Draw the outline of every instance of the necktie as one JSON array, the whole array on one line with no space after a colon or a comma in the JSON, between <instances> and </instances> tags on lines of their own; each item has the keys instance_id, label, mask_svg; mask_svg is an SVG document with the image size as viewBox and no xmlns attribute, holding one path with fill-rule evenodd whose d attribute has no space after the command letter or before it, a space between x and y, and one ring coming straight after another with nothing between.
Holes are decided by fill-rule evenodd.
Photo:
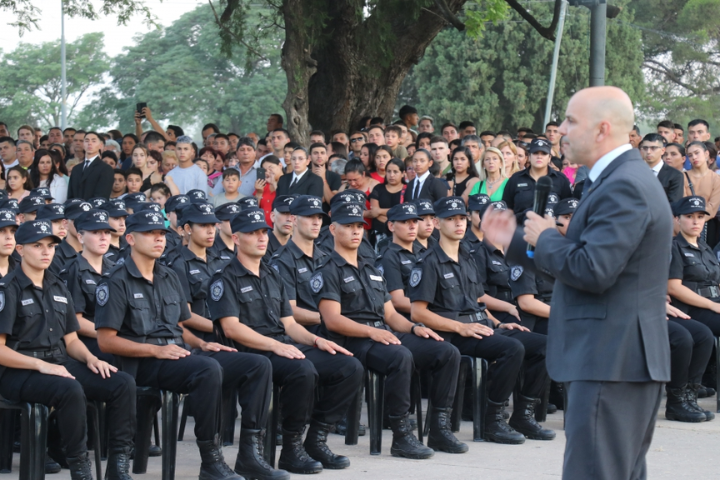
<instances>
[{"instance_id":1,"label":"necktie","mask_svg":"<svg viewBox=\"0 0 720 480\"><path fill-rule=\"evenodd\" d=\"M290 188L292 188L298 183L297 178L296 176L291 182L291 183L289 187Z\"/></svg>"},{"instance_id":2,"label":"necktie","mask_svg":"<svg viewBox=\"0 0 720 480\"><path fill-rule=\"evenodd\" d=\"M419 179L417 179L415 184L412 199L414 200L418 198L420 191L420 183Z\"/></svg>"},{"instance_id":3,"label":"necktie","mask_svg":"<svg viewBox=\"0 0 720 480\"><path fill-rule=\"evenodd\" d=\"M583 187L582 197L584 197L588 192L593 182L589 177L585 180Z\"/></svg>"},{"instance_id":4,"label":"necktie","mask_svg":"<svg viewBox=\"0 0 720 480\"><path fill-rule=\"evenodd\" d=\"M90 160L87 160L86 158L86 160L83 167L83 171L87 169L90 163Z\"/></svg>"}]
</instances>

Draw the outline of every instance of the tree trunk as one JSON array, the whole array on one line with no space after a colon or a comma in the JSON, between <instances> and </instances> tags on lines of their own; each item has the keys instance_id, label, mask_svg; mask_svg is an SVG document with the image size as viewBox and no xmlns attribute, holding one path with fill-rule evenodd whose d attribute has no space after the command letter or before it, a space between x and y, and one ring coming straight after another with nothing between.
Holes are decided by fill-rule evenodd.
<instances>
[{"instance_id":1,"label":"tree trunk","mask_svg":"<svg viewBox=\"0 0 720 480\"><path fill-rule=\"evenodd\" d=\"M292 139L306 144L311 127L328 133L332 129L340 129L346 132L354 130L359 120L366 115L383 117L386 123L391 123L396 99L403 80L412 66L418 62L428 45L447 23L433 4L421 9L416 18L411 15L381 11L382 2L367 18L361 15L363 2L359 0L286 0L283 7L286 32L286 38L282 54L282 65L288 78L288 93L283 106L288 117L288 124ZM322 31L315 35L308 35L306 31L310 16L317 15L320 2L324 5L322 11L327 17ZM444 0L450 12L457 13L466 0ZM392 32L393 39L388 42L374 38L373 32ZM396 5L407 5L410 9L410 2L396 1ZM319 38L323 40L313 42L310 38Z\"/></svg>"}]
</instances>

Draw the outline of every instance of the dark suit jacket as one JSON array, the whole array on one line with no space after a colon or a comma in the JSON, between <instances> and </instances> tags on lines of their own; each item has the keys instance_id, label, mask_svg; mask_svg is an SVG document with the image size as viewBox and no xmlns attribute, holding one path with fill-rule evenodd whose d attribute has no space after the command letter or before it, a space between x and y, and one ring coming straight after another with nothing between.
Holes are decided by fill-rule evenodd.
<instances>
[{"instance_id":1,"label":"dark suit jacket","mask_svg":"<svg viewBox=\"0 0 720 480\"><path fill-rule=\"evenodd\" d=\"M98 155L93 161L87 169L83 170L83 165L84 161L78 164L72 169L70 177L68 193L68 199L73 198L79 198L85 200L97 197L109 198L111 193L114 180L114 169L102 161Z\"/></svg>"},{"instance_id":2,"label":"dark suit jacket","mask_svg":"<svg viewBox=\"0 0 720 480\"><path fill-rule=\"evenodd\" d=\"M683 174L679 171L663 163L663 165L657 175L657 179L660 181L669 202L674 202L683 197L684 191L684 181Z\"/></svg>"},{"instance_id":3,"label":"dark suit jacket","mask_svg":"<svg viewBox=\"0 0 720 480\"><path fill-rule=\"evenodd\" d=\"M441 198L447 197L449 188L446 181L435 177L432 174L428 176L423 184L419 194L416 198L412 196L415 188L415 184L418 180L417 177L414 179L407 185L405 197L405 201L415 200L417 198L426 199L434 202Z\"/></svg>"},{"instance_id":4,"label":"dark suit jacket","mask_svg":"<svg viewBox=\"0 0 720 480\"><path fill-rule=\"evenodd\" d=\"M278 196L283 195L311 195L323 198L323 181L321 178L310 171L307 171L302 177L296 185L294 185L290 189L290 184L293 178L293 172L284 175L279 179L276 193Z\"/></svg>"},{"instance_id":5,"label":"dark suit jacket","mask_svg":"<svg viewBox=\"0 0 720 480\"><path fill-rule=\"evenodd\" d=\"M672 237L672 215L662 187L634 148L616 158L586 190L571 221L565 238L555 228L541 233L534 255L534 268L556 279L551 306L546 361L548 372L555 381L664 382L670 380L670 357L665 303ZM510 263L516 262L533 265L524 253L525 246L517 232L508 254Z\"/></svg>"}]
</instances>

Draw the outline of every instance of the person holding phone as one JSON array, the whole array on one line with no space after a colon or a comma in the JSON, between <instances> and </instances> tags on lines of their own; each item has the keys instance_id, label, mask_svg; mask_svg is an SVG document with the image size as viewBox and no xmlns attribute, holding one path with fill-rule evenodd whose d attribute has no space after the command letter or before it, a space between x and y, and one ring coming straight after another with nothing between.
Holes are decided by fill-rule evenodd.
<instances>
[{"instance_id":1,"label":"person holding phone","mask_svg":"<svg viewBox=\"0 0 720 480\"><path fill-rule=\"evenodd\" d=\"M272 205L275 199L278 182L283 173L281 162L276 156L271 154L263 158L260 168L257 169L257 179L255 183L255 190L254 195L257 199L260 207L265 213L268 224L273 227L273 223L271 219Z\"/></svg>"}]
</instances>

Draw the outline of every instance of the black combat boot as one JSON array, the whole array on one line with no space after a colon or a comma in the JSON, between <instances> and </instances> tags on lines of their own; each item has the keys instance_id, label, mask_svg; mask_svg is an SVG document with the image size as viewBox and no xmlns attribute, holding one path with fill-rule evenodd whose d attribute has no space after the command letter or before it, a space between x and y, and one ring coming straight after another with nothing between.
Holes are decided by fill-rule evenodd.
<instances>
[{"instance_id":1,"label":"black combat boot","mask_svg":"<svg viewBox=\"0 0 720 480\"><path fill-rule=\"evenodd\" d=\"M688 384L686 391L686 399L689 405L696 410L702 412L706 417L706 421L710 421L714 419L715 415L713 412L705 410L697 404L698 392L701 387L701 384Z\"/></svg>"},{"instance_id":2,"label":"black combat boot","mask_svg":"<svg viewBox=\"0 0 720 480\"><path fill-rule=\"evenodd\" d=\"M694 423L706 421L706 417L704 413L692 407L688 402L686 396L686 386L678 388L670 388L666 385L667 396L665 417L669 420L684 422Z\"/></svg>"},{"instance_id":3,"label":"black combat boot","mask_svg":"<svg viewBox=\"0 0 720 480\"><path fill-rule=\"evenodd\" d=\"M112 448L109 454L107 465L107 471L105 480L133 480L129 473L130 455L131 447L120 447L118 448Z\"/></svg>"},{"instance_id":4,"label":"black combat boot","mask_svg":"<svg viewBox=\"0 0 720 480\"><path fill-rule=\"evenodd\" d=\"M391 455L398 457L402 457L414 459L426 459L434 456L434 450L423 445L415 436L412 432L408 419L409 414L407 413L404 415L395 417L389 416L393 433L393 439L391 449Z\"/></svg>"},{"instance_id":5,"label":"black combat boot","mask_svg":"<svg viewBox=\"0 0 720 480\"><path fill-rule=\"evenodd\" d=\"M199 476L199 480L243 480L243 477L238 475L225 463L222 451L221 443L219 439L219 435L215 435L214 439L203 441L197 441L201 457L201 467Z\"/></svg>"},{"instance_id":6,"label":"black combat boot","mask_svg":"<svg viewBox=\"0 0 720 480\"><path fill-rule=\"evenodd\" d=\"M66 460L70 470L71 480L93 480L92 471L92 466L87 451L86 452L77 457L68 457Z\"/></svg>"},{"instance_id":7,"label":"black combat boot","mask_svg":"<svg viewBox=\"0 0 720 480\"><path fill-rule=\"evenodd\" d=\"M350 467L350 461L348 457L334 454L327 445L327 438L331 425L314 420L312 420L304 443L304 447L308 455L312 458L321 462L325 469L344 469Z\"/></svg>"},{"instance_id":8,"label":"black combat boot","mask_svg":"<svg viewBox=\"0 0 720 480\"><path fill-rule=\"evenodd\" d=\"M510 427L511 427L528 438L535 440L551 440L555 438L556 434L553 430L545 429L535 420L535 407L541 400L527 397L517 394L517 402L514 406L514 410L509 422Z\"/></svg>"},{"instance_id":9,"label":"black combat boot","mask_svg":"<svg viewBox=\"0 0 720 480\"><path fill-rule=\"evenodd\" d=\"M485 417L485 429L484 436L485 440L503 444L521 444L525 442L525 436L517 432L506 423L502 415L502 411L503 403L498 403L488 400L487 403L487 409Z\"/></svg>"},{"instance_id":10,"label":"black combat boot","mask_svg":"<svg viewBox=\"0 0 720 480\"><path fill-rule=\"evenodd\" d=\"M44 466L44 470L45 474L52 474L59 473L62 469L61 465L53 459L50 455L46 453Z\"/></svg>"},{"instance_id":11,"label":"black combat boot","mask_svg":"<svg viewBox=\"0 0 720 480\"><path fill-rule=\"evenodd\" d=\"M290 474L283 470L276 470L265 461L264 456L264 441L265 431L243 428L241 428L239 448L234 471L238 474L250 479L265 480L289 480Z\"/></svg>"},{"instance_id":12,"label":"black combat boot","mask_svg":"<svg viewBox=\"0 0 720 480\"><path fill-rule=\"evenodd\" d=\"M279 461L279 467L292 473L303 474L311 474L320 473L323 469L322 463L310 457L303 447L302 438L302 432L290 432L283 429L283 446Z\"/></svg>"},{"instance_id":13,"label":"black combat boot","mask_svg":"<svg viewBox=\"0 0 720 480\"><path fill-rule=\"evenodd\" d=\"M459 442L452 432L451 427L451 408L433 408L430 414L430 428L427 443L429 448L449 453L467 453L468 447L465 443Z\"/></svg>"}]
</instances>

